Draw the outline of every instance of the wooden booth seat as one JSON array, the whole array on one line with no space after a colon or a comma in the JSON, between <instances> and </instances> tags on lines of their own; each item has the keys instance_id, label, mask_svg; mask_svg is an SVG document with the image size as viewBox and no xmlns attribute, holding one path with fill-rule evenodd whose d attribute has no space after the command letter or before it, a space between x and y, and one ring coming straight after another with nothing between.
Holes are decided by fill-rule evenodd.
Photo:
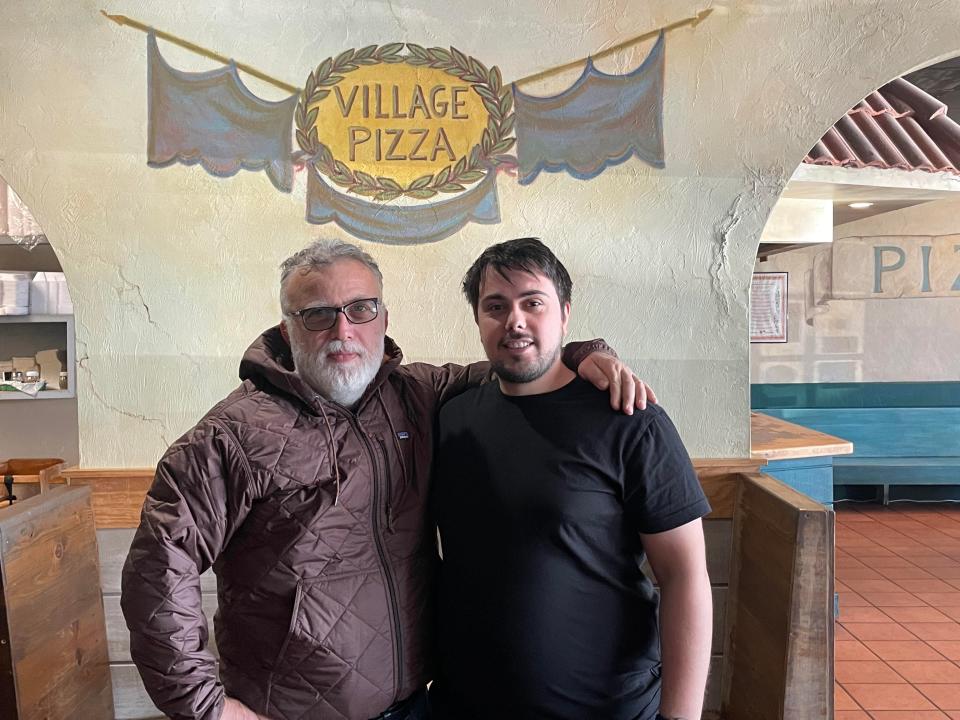
<instances>
[{"instance_id":1,"label":"wooden booth seat","mask_svg":"<svg viewBox=\"0 0 960 720\"><path fill-rule=\"evenodd\" d=\"M714 511L705 521L708 566L714 599L713 653L704 717L713 720L822 720L833 716L833 514L828 509L773 478L756 472L761 461L702 460L694 462ZM101 580L116 719L155 718L159 714L147 696L130 657L128 634L119 608L120 572L139 518L140 504L152 477L151 469L66 469L63 476L72 484L91 486L94 510L97 518ZM215 577L209 572L200 578L203 604L209 619L217 606Z\"/></svg>"},{"instance_id":2,"label":"wooden booth seat","mask_svg":"<svg viewBox=\"0 0 960 720\"><path fill-rule=\"evenodd\" d=\"M956 485L960 494L960 407L862 407L858 408L816 408L762 409L763 413L852 441L854 446L854 454L835 457L833 463L834 486L855 485L874 485L882 487L884 501L888 499L891 487L929 485Z\"/></svg>"}]
</instances>

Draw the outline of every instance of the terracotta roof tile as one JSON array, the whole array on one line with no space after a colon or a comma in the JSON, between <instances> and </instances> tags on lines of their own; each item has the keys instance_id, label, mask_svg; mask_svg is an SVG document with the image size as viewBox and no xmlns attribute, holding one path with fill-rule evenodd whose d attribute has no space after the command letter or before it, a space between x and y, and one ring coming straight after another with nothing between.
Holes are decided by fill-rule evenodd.
<instances>
[{"instance_id":1,"label":"terracotta roof tile","mask_svg":"<svg viewBox=\"0 0 960 720\"><path fill-rule=\"evenodd\" d=\"M960 125L948 116L946 105L907 80L898 78L867 96L834 125L809 152L803 161L809 164L859 168L874 167L878 168L943 172L960 175Z\"/></svg>"}]
</instances>

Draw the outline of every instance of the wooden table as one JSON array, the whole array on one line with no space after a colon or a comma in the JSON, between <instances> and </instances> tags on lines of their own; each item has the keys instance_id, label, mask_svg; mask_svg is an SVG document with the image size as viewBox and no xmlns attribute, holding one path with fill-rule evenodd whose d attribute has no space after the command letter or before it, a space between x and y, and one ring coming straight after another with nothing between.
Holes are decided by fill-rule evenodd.
<instances>
[{"instance_id":1,"label":"wooden table","mask_svg":"<svg viewBox=\"0 0 960 720\"><path fill-rule=\"evenodd\" d=\"M853 442L760 413L751 412L751 458L768 460L763 472L773 476L825 505L832 505L834 495L833 456L853 453Z\"/></svg>"}]
</instances>

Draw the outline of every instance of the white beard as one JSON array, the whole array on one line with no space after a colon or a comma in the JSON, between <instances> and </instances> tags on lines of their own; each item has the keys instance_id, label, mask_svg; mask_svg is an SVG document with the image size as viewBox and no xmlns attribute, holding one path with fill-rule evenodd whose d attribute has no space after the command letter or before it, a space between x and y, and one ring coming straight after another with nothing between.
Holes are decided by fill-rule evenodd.
<instances>
[{"instance_id":1,"label":"white beard","mask_svg":"<svg viewBox=\"0 0 960 720\"><path fill-rule=\"evenodd\" d=\"M377 373L382 363L384 342L381 336L378 353L369 353L361 344L350 341L331 340L316 353L305 352L297 343L291 343L291 350L297 372L311 387L327 399L349 408L355 405ZM328 360L328 353L345 352L355 353L359 356L356 361L343 365Z\"/></svg>"}]
</instances>

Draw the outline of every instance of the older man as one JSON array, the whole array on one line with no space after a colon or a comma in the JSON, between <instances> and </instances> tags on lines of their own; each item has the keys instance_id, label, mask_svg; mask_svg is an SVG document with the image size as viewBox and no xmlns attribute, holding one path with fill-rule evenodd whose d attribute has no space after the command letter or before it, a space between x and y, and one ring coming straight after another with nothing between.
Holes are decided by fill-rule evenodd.
<instances>
[{"instance_id":1,"label":"older man","mask_svg":"<svg viewBox=\"0 0 960 720\"><path fill-rule=\"evenodd\" d=\"M433 569L436 555L426 511L435 414L444 400L487 377L488 365L456 366L402 365L400 348L388 337L381 274L374 260L352 244L319 241L284 262L281 280L282 324L264 333L247 351L240 366L242 384L169 449L159 463L123 573L122 607L131 633L131 653L154 703L171 717L210 720L245 718L388 718L398 720L426 717L424 688L431 675ZM220 667L209 650L206 620L201 609L199 575L211 566L217 575L219 608L215 621ZM608 365L617 405L622 366ZM572 366L594 348L589 345L567 353ZM632 408L633 377L623 389Z\"/></svg>"}]
</instances>

